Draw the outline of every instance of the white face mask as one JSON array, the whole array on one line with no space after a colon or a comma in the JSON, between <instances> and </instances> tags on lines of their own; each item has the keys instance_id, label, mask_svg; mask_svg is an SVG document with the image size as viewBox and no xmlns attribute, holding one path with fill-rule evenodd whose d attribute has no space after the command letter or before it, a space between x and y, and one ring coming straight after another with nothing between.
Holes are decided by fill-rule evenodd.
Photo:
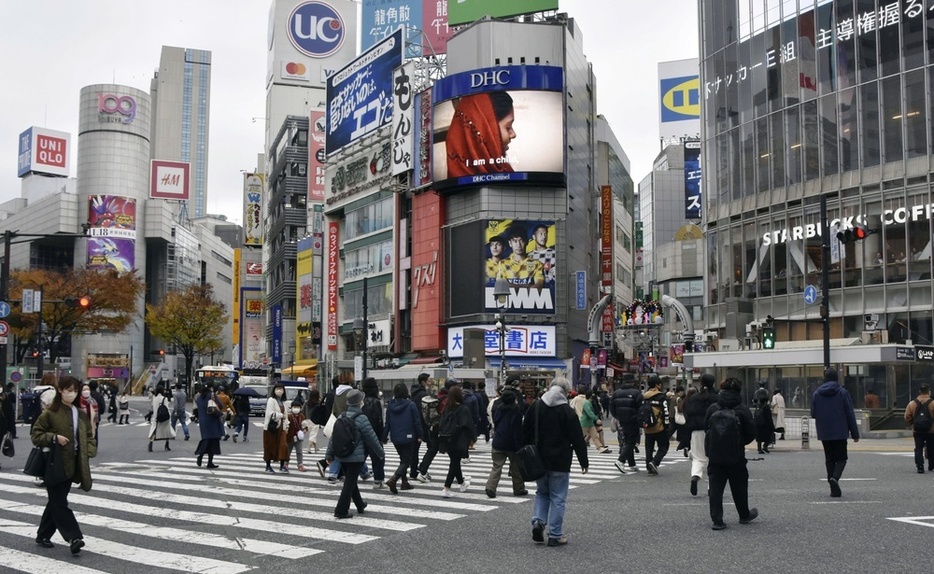
<instances>
[{"instance_id":1,"label":"white face mask","mask_svg":"<svg viewBox=\"0 0 934 574\"><path fill-rule=\"evenodd\" d=\"M281 389L276 389L275 391L275 395L280 398L283 394L285 392Z\"/></svg>"},{"instance_id":2,"label":"white face mask","mask_svg":"<svg viewBox=\"0 0 934 574\"><path fill-rule=\"evenodd\" d=\"M77 396L77 392L72 390L68 390L61 393L63 402L70 405L74 401Z\"/></svg>"},{"instance_id":3,"label":"white face mask","mask_svg":"<svg viewBox=\"0 0 934 574\"><path fill-rule=\"evenodd\" d=\"M294 414L299 414L301 409L297 407L293 407L292 409L291 407L291 412Z\"/></svg>"},{"instance_id":4,"label":"white face mask","mask_svg":"<svg viewBox=\"0 0 934 574\"><path fill-rule=\"evenodd\" d=\"M83 390L81 394L82 394L82 397L87 398L89 398L91 395L90 390Z\"/></svg>"}]
</instances>

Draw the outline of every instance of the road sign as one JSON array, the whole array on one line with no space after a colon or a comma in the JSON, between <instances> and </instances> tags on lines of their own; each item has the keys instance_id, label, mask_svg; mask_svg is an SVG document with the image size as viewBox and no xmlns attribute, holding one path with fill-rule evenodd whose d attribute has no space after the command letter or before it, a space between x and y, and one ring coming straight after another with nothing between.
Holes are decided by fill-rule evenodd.
<instances>
[{"instance_id":1,"label":"road sign","mask_svg":"<svg viewBox=\"0 0 934 574\"><path fill-rule=\"evenodd\" d=\"M34 289L22 289L22 296L21 309L23 313L31 313L35 312L34 307Z\"/></svg>"},{"instance_id":2,"label":"road sign","mask_svg":"<svg viewBox=\"0 0 934 574\"><path fill-rule=\"evenodd\" d=\"M804 300L807 305L813 304L817 301L818 293L817 288L812 285L807 285L804 290Z\"/></svg>"},{"instance_id":3,"label":"road sign","mask_svg":"<svg viewBox=\"0 0 934 574\"><path fill-rule=\"evenodd\" d=\"M6 321L0 321L0 337L6 337L9 333L10 326L9 325Z\"/></svg>"},{"instance_id":4,"label":"road sign","mask_svg":"<svg viewBox=\"0 0 934 574\"><path fill-rule=\"evenodd\" d=\"M22 373L18 370L11 373L10 372L9 378L11 382L18 383L22 378Z\"/></svg>"},{"instance_id":5,"label":"road sign","mask_svg":"<svg viewBox=\"0 0 934 574\"><path fill-rule=\"evenodd\" d=\"M8 302L4 301L0 301L0 319L7 318L10 314L11 308Z\"/></svg>"}]
</instances>

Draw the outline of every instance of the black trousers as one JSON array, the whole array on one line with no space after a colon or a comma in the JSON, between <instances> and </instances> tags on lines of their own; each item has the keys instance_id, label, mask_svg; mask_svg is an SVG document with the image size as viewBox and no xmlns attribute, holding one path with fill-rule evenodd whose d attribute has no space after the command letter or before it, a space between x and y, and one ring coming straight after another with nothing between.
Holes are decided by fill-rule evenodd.
<instances>
[{"instance_id":1,"label":"black trousers","mask_svg":"<svg viewBox=\"0 0 934 574\"><path fill-rule=\"evenodd\" d=\"M418 473L427 474L430 466L438 452L439 440L438 429L436 428L429 431L429 439L428 437L426 452L418 467Z\"/></svg>"},{"instance_id":2,"label":"black trousers","mask_svg":"<svg viewBox=\"0 0 934 574\"><path fill-rule=\"evenodd\" d=\"M467 453L463 451L459 451L449 450L447 453L450 459L448 472L445 481L444 486L449 489L455 481L461 485L464 481L461 466L462 459L466 456Z\"/></svg>"},{"instance_id":3,"label":"black trousers","mask_svg":"<svg viewBox=\"0 0 934 574\"><path fill-rule=\"evenodd\" d=\"M826 471L828 480L833 477L839 480L846 465L847 459L847 439L841 440L833 440L821 441L824 450Z\"/></svg>"},{"instance_id":4,"label":"black trousers","mask_svg":"<svg viewBox=\"0 0 934 574\"><path fill-rule=\"evenodd\" d=\"M394 446L399 456L400 462L393 476L400 478L404 478L411 465L413 454L416 450L418 446L418 441L414 441L410 443L402 444L394 443Z\"/></svg>"},{"instance_id":5,"label":"black trousers","mask_svg":"<svg viewBox=\"0 0 934 574\"><path fill-rule=\"evenodd\" d=\"M47 485L48 501L41 518L37 532L37 539L51 539L57 530L65 540L69 542L77 538L82 538L81 530L73 512L68 505L67 497L70 491L72 484L69 479L62 483L54 486Z\"/></svg>"},{"instance_id":6,"label":"black trousers","mask_svg":"<svg viewBox=\"0 0 934 574\"><path fill-rule=\"evenodd\" d=\"M924 465L925 451L928 459L928 470L934 471L934 434L930 433L923 433L915 432L914 435L915 448L914 453L915 462L917 467L923 469Z\"/></svg>"},{"instance_id":7,"label":"black trousers","mask_svg":"<svg viewBox=\"0 0 934 574\"><path fill-rule=\"evenodd\" d=\"M657 433L645 433L646 463L651 462L658 466L662 461L669 449L669 435L667 429Z\"/></svg>"},{"instance_id":8,"label":"black trousers","mask_svg":"<svg viewBox=\"0 0 934 574\"><path fill-rule=\"evenodd\" d=\"M635 467L636 465L634 454L635 447L639 440L639 428L624 428L622 432L622 446L619 458L618 460L626 464L631 467Z\"/></svg>"},{"instance_id":9,"label":"black trousers","mask_svg":"<svg viewBox=\"0 0 934 574\"><path fill-rule=\"evenodd\" d=\"M413 445L409 462L408 469L410 478L414 479L417 478L419 471L419 452L421 445L421 441L416 441Z\"/></svg>"},{"instance_id":10,"label":"black trousers","mask_svg":"<svg viewBox=\"0 0 934 574\"><path fill-rule=\"evenodd\" d=\"M748 492L748 476L747 464L745 458L740 461L732 464L726 464L709 462L707 471L709 483L709 506L711 519L715 523L723 523L723 495L727 482L729 482L734 504L741 520L749 517Z\"/></svg>"},{"instance_id":11,"label":"black trousers","mask_svg":"<svg viewBox=\"0 0 934 574\"><path fill-rule=\"evenodd\" d=\"M362 462L342 462L341 465L345 475L343 485L335 511L335 515L344 515L348 513L351 499L359 512L363 507L363 501L359 490L358 483L359 474L363 464Z\"/></svg>"}]
</instances>

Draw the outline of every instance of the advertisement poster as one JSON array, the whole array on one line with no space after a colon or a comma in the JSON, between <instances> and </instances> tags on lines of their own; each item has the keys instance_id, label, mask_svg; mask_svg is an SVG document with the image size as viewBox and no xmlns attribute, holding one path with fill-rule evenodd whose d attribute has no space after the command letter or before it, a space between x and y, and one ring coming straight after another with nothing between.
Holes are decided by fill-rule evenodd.
<instances>
[{"instance_id":1,"label":"advertisement poster","mask_svg":"<svg viewBox=\"0 0 934 574\"><path fill-rule=\"evenodd\" d=\"M405 26L407 30L406 39L406 58L445 54L446 44L452 33L448 25L447 6L449 0L362 0L361 49L366 50L393 33L400 26Z\"/></svg>"},{"instance_id":2,"label":"advertisement poster","mask_svg":"<svg viewBox=\"0 0 934 574\"><path fill-rule=\"evenodd\" d=\"M477 70L451 75L438 81L433 89L433 174L436 187L522 182L561 185L564 180L564 134L563 69L552 66L507 66Z\"/></svg>"},{"instance_id":3,"label":"advertisement poster","mask_svg":"<svg viewBox=\"0 0 934 574\"><path fill-rule=\"evenodd\" d=\"M685 142L684 147L685 219L701 219L702 197L701 199L702 192L701 188L702 180L700 149L700 142Z\"/></svg>"},{"instance_id":4,"label":"advertisement poster","mask_svg":"<svg viewBox=\"0 0 934 574\"><path fill-rule=\"evenodd\" d=\"M470 23L487 15L498 18L558 9L559 4L558 0L511 0L507 2L500 0L457 0L449 3L449 21L451 25Z\"/></svg>"},{"instance_id":5,"label":"advertisement poster","mask_svg":"<svg viewBox=\"0 0 934 574\"><path fill-rule=\"evenodd\" d=\"M402 65L402 28L394 33L327 79L327 117L326 152L332 154L381 127L391 124L393 108L392 97L392 70Z\"/></svg>"},{"instance_id":6,"label":"advertisement poster","mask_svg":"<svg viewBox=\"0 0 934 574\"><path fill-rule=\"evenodd\" d=\"M555 222L549 221L489 220L484 229L485 268L483 274L485 283L485 311L498 311L493 292L496 279L502 277L509 281L511 292L508 309L513 312L534 313L554 313L556 274L556 255Z\"/></svg>"},{"instance_id":7,"label":"advertisement poster","mask_svg":"<svg viewBox=\"0 0 934 574\"><path fill-rule=\"evenodd\" d=\"M120 272L132 271L135 264L136 214L136 199L111 195L90 195L88 220L90 237L87 244L87 268L92 269L114 269Z\"/></svg>"},{"instance_id":8,"label":"advertisement poster","mask_svg":"<svg viewBox=\"0 0 934 574\"><path fill-rule=\"evenodd\" d=\"M262 199L264 184L264 175L255 173L244 173L244 244L250 246L261 246L263 242L263 234Z\"/></svg>"}]
</instances>

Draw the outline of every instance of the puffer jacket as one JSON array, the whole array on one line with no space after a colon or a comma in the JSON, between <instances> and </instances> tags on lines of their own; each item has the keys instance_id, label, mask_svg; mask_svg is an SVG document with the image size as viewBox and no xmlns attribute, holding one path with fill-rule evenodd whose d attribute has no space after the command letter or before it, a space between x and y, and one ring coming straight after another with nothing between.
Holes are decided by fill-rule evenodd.
<instances>
[{"instance_id":1,"label":"puffer jacket","mask_svg":"<svg viewBox=\"0 0 934 574\"><path fill-rule=\"evenodd\" d=\"M421 416L414 402L408 399L392 399L387 406L385 426L381 438L384 443L388 438L395 444L408 444L423 438Z\"/></svg>"},{"instance_id":2,"label":"puffer jacket","mask_svg":"<svg viewBox=\"0 0 934 574\"><path fill-rule=\"evenodd\" d=\"M638 424L636 420L636 414L642 403L642 394L635 386L627 384L615 391L611 398L609 407L610 413L617 421L621 428L633 430L638 428Z\"/></svg>"},{"instance_id":3,"label":"puffer jacket","mask_svg":"<svg viewBox=\"0 0 934 574\"><path fill-rule=\"evenodd\" d=\"M701 390L693 394L687 399L684 407L685 425L689 431L701 431L706 430L706 414L710 406L717 403L718 395L715 390L702 387Z\"/></svg>"},{"instance_id":4,"label":"puffer jacket","mask_svg":"<svg viewBox=\"0 0 934 574\"><path fill-rule=\"evenodd\" d=\"M55 435L60 435L68 438L68 443L61 448L65 474L74 484L78 484L83 491L90 491L92 484L89 460L97 455L97 443L94 437L94 430L86 413L78 408L78 445L77 458L74 447L75 441L72 409L62 404L57 411L47 409L41 413L31 430L31 439L34 446L45 448L51 447Z\"/></svg>"},{"instance_id":5,"label":"puffer jacket","mask_svg":"<svg viewBox=\"0 0 934 574\"><path fill-rule=\"evenodd\" d=\"M382 446L371 426L368 418L363 414L360 406L349 406L343 416L350 417L354 415L360 415L353 418L355 424L361 440L357 440L353 454L346 457L334 457L332 442L329 441L325 457L329 461L335 460L345 463L352 463L363 462L367 453L379 458L384 458L385 454Z\"/></svg>"}]
</instances>

